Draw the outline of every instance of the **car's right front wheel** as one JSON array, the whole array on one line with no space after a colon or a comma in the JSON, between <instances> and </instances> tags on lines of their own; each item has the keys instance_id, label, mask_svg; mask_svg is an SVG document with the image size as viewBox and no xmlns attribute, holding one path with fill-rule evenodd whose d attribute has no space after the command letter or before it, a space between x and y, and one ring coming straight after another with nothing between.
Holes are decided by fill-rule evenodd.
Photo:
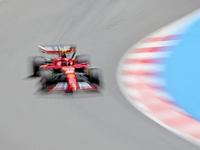
<instances>
[{"instance_id":1,"label":"car's right front wheel","mask_svg":"<svg viewBox=\"0 0 200 150\"><path fill-rule=\"evenodd\" d=\"M45 59L43 57L37 56L33 58L33 64L32 62L33 66L33 75L35 76L39 76L39 66L44 64L45 63Z\"/></svg>"},{"instance_id":2,"label":"car's right front wheel","mask_svg":"<svg viewBox=\"0 0 200 150\"><path fill-rule=\"evenodd\" d=\"M90 59L89 55L78 55L74 58L78 61L75 61L79 64L84 63L90 64Z\"/></svg>"},{"instance_id":3,"label":"car's right front wheel","mask_svg":"<svg viewBox=\"0 0 200 150\"><path fill-rule=\"evenodd\" d=\"M44 70L41 72L41 76L42 76L40 83L41 81L42 87L44 89L52 83L52 75L53 77L52 71L48 70Z\"/></svg>"}]
</instances>

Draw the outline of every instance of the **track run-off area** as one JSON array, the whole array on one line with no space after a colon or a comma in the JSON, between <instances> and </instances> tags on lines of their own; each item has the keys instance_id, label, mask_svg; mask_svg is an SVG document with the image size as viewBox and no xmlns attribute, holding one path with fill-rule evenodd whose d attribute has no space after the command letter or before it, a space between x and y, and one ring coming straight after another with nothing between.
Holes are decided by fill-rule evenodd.
<instances>
[{"instance_id":1,"label":"track run-off area","mask_svg":"<svg viewBox=\"0 0 200 150\"><path fill-rule=\"evenodd\" d=\"M199 0L152 0L148 1L144 0L103 0L99 1L87 0L45 0L41 1L37 0L32 1L28 0L0 0L0 48L1 52L0 59L1 75L0 81L1 85L0 110L0 149L4 150L38 150L43 149L53 150L57 149L62 150L100 150L104 149L115 150L128 150L132 149L143 150L171 150L184 149L197 150L199 147L173 134L144 115L130 104L122 93L117 83L116 74L119 62L126 51L135 43L162 27L175 21L199 8L200 4ZM56 44L73 44L77 45L77 54L89 54L91 57L91 65L102 69L103 87L101 94L88 93L83 95L76 93L72 96L65 93L49 94L41 94L37 92L39 78L30 78L30 72L29 57L40 55L36 45L53 45ZM191 113L186 110L185 113Z\"/></svg>"},{"instance_id":2,"label":"track run-off area","mask_svg":"<svg viewBox=\"0 0 200 150\"><path fill-rule=\"evenodd\" d=\"M199 145L200 135L199 111L198 107L200 103L199 100L199 94L198 90L199 84L199 73L197 67L200 64L199 45L198 41L199 37L199 29L200 11L198 10L161 29L147 37L131 48L124 56L119 64L118 75L119 86L120 86L124 94L130 102L132 104L147 116L172 132L194 143Z\"/></svg>"}]
</instances>

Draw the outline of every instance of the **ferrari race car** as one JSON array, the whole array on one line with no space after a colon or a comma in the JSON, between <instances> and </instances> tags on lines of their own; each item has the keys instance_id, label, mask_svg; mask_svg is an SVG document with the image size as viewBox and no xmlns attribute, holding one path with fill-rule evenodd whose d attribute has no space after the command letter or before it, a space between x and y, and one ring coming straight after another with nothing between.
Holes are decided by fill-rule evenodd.
<instances>
[{"instance_id":1,"label":"ferrari race car","mask_svg":"<svg viewBox=\"0 0 200 150\"><path fill-rule=\"evenodd\" d=\"M33 75L36 76L41 76L41 78L40 82L42 86L43 87L41 89L45 92L58 92L62 91L69 92L80 91L97 90L100 86L99 73L99 69L95 68L89 66L89 59L88 55L76 55L75 59L73 59L75 55L76 51L76 47L71 45L66 45L62 46L58 45L59 46L39 46L39 52L40 50L43 54L54 55L54 57L50 58L38 56L34 57L32 62L33 66ZM55 57L55 54L59 56Z\"/></svg>"}]
</instances>

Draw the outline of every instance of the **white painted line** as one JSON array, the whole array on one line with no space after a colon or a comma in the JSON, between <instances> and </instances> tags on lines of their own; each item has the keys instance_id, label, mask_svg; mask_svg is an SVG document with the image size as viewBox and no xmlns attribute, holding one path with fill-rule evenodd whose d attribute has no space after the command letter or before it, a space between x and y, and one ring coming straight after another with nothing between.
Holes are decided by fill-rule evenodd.
<instances>
[{"instance_id":1,"label":"white painted line","mask_svg":"<svg viewBox=\"0 0 200 150\"><path fill-rule=\"evenodd\" d=\"M148 77L150 78L146 78L142 79L148 84L151 85L164 86L166 85L166 83L164 79L163 78L155 77Z\"/></svg>"},{"instance_id":2,"label":"white painted line","mask_svg":"<svg viewBox=\"0 0 200 150\"><path fill-rule=\"evenodd\" d=\"M165 65L159 64L148 64L136 65L128 64L123 66L125 68L123 68L124 70L135 71L152 72L157 72L164 71L165 69Z\"/></svg>"},{"instance_id":3,"label":"white painted line","mask_svg":"<svg viewBox=\"0 0 200 150\"><path fill-rule=\"evenodd\" d=\"M175 40L171 41L167 41L155 42L143 43L137 46L136 48L145 48L160 47L173 46L177 44L178 44L179 40Z\"/></svg>"},{"instance_id":4,"label":"white painted line","mask_svg":"<svg viewBox=\"0 0 200 150\"><path fill-rule=\"evenodd\" d=\"M127 59L147 59L162 58L169 57L171 54L171 52L154 52L148 53L150 52L145 52L143 53L132 53L127 55L126 58Z\"/></svg>"},{"instance_id":5,"label":"white painted line","mask_svg":"<svg viewBox=\"0 0 200 150\"><path fill-rule=\"evenodd\" d=\"M167 92L162 90L154 89L153 88L153 92L160 98L166 100L174 101L172 96Z\"/></svg>"},{"instance_id":6,"label":"white painted line","mask_svg":"<svg viewBox=\"0 0 200 150\"><path fill-rule=\"evenodd\" d=\"M185 111L179 107L171 104L170 107L179 112L185 115L190 116L190 114L189 114Z\"/></svg>"},{"instance_id":7,"label":"white painted line","mask_svg":"<svg viewBox=\"0 0 200 150\"><path fill-rule=\"evenodd\" d=\"M121 78L121 82L127 83L131 84L129 83L137 83L141 82L139 81L137 76L124 76Z\"/></svg>"},{"instance_id":8,"label":"white painted line","mask_svg":"<svg viewBox=\"0 0 200 150\"><path fill-rule=\"evenodd\" d=\"M141 96L139 91L132 89L127 89L126 92L128 95L133 97L138 98Z\"/></svg>"}]
</instances>

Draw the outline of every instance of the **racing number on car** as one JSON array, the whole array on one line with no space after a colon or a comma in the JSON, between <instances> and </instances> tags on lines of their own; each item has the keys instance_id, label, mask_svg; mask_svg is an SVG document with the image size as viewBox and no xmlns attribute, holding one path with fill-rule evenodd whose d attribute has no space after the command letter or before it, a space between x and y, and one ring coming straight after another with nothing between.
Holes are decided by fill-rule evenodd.
<instances>
[{"instance_id":1,"label":"racing number on car","mask_svg":"<svg viewBox=\"0 0 200 150\"><path fill-rule=\"evenodd\" d=\"M65 68L61 69L66 73L64 74L70 73L74 73L74 68Z\"/></svg>"}]
</instances>

